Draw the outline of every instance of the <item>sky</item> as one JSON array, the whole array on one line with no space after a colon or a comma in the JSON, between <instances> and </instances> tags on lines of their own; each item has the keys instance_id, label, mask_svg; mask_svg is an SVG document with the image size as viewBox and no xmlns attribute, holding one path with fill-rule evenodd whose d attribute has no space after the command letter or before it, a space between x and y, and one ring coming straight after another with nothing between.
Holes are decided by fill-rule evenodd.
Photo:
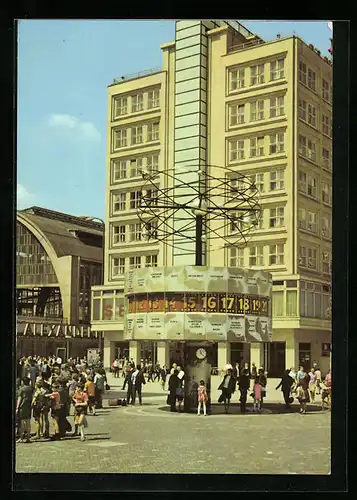
<instances>
[{"instance_id":1,"label":"sky","mask_svg":"<svg viewBox=\"0 0 357 500\"><path fill-rule=\"evenodd\" d=\"M162 64L162 52L159 45L175 40L175 22L168 20L136 20L132 21L112 20L20 20L18 27L17 187L17 205L20 210L34 205L79 216L105 217L107 86L112 83L114 78L152 68L160 68ZM283 37L295 34L319 49L323 55L328 55L331 33L327 21L310 22L254 21L239 20L246 27L266 40L274 39L278 33Z\"/></svg>"}]
</instances>

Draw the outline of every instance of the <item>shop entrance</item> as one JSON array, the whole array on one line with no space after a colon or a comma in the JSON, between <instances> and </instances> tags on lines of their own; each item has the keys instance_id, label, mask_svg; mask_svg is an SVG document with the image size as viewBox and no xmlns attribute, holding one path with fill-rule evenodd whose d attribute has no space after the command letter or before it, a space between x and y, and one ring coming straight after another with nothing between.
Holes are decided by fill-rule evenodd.
<instances>
[{"instance_id":1,"label":"shop entrance","mask_svg":"<svg viewBox=\"0 0 357 500\"><path fill-rule=\"evenodd\" d=\"M309 371L311 367L311 343L299 343L299 366L303 366L305 371Z\"/></svg>"},{"instance_id":2,"label":"shop entrance","mask_svg":"<svg viewBox=\"0 0 357 500\"><path fill-rule=\"evenodd\" d=\"M281 377L286 368L285 363L286 342L271 342L264 344L264 365L268 372L268 376L273 378L277 378Z\"/></svg>"}]
</instances>

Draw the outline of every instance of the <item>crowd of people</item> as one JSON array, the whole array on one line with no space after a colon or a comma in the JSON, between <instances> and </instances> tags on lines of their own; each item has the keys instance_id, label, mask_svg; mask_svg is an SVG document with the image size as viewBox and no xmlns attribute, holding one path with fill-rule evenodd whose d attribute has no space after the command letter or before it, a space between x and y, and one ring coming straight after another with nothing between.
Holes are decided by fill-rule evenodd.
<instances>
[{"instance_id":1,"label":"crowd of people","mask_svg":"<svg viewBox=\"0 0 357 500\"><path fill-rule=\"evenodd\" d=\"M21 358L17 364L17 370L16 389L17 393L16 408L16 430L18 442L31 442L31 417L35 420L36 430L35 440L41 438L56 440L63 438L68 432L72 432L72 426L68 419L73 409L74 423L74 436L80 435L81 441L85 440L85 428L89 425L85 415L96 415L96 409L102 408L103 393L109 388L105 371L101 363L92 363L83 358L70 358L64 364L61 358L53 356L47 357L32 356ZM53 427L53 433L50 437L50 420L51 416Z\"/></svg>"}]
</instances>

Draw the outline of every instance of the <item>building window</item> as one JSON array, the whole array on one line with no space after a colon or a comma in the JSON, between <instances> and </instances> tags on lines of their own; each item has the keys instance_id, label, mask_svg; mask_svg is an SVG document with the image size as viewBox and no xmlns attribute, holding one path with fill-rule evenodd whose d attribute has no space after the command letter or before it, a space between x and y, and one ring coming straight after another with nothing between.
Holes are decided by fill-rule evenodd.
<instances>
[{"instance_id":1,"label":"building window","mask_svg":"<svg viewBox=\"0 0 357 500\"><path fill-rule=\"evenodd\" d=\"M260 246L251 246L249 249L249 266L262 266L264 265L263 260L264 262L263 255L263 246L259 245Z\"/></svg>"},{"instance_id":2,"label":"building window","mask_svg":"<svg viewBox=\"0 0 357 500\"><path fill-rule=\"evenodd\" d=\"M134 256L129 258L129 267L130 269L139 268L141 267L141 256Z\"/></svg>"},{"instance_id":3,"label":"building window","mask_svg":"<svg viewBox=\"0 0 357 500\"><path fill-rule=\"evenodd\" d=\"M306 141L306 137L299 135L299 154L305 157L307 156Z\"/></svg>"},{"instance_id":4,"label":"building window","mask_svg":"<svg viewBox=\"0 0 357 500\"><path fill-rule=\"evenodd\" d=\"M305 121L307 121L307 104L305 100L299 99L299 118Z\"/></svg>"},{"instance_id":5,"label":"building window","mask_svg":"<svg viewBox=\"0 0 357 500\"><path fill-rule=\"evenodd\" d=\"M279 59L270 63L270 79L271 81L279 79L284 78L284 59Z\"/></svg>"},{"instance_id":6,"label":"building window","mask_svg":"<svg viewBox=\"0 0 357 500\"><path fill-rule=\"evenodd\" d=\"M270 135L270 154L273 154L280 153L284 152L284 133L275 133L277 134Z\"/></svg>"},{"instance_id":7,"label":"building window","mask_svg":"<svg viewBox=\"0 0 357 500\"><path fill-rule=\"evenodd\" d=\"M297 316L297 290L287 290L286 293L286 316Z\"/></svg>"},{"instance_id":8,"label":"building window","mask_svg":"<svg viewBox=\"0 0 357 500\"><path fill-rule=\"evenodd\" d=\"M258 101L252 102L250 105L250 121L264 120L264 100L260 100Z\"/></svg>"},{"instance_id":9,"label":"building window","mask_svg":"<svg viewBox=\"0 0 357 500\"><path fill-rule=\"evenodd\" d=\"M329 82L323 79L322 82L322 98L328 102L331 102L331 87Z\"/></svg>"},{"instance_id":10,"label":"building window","mask_svg":"<svg viewBox=\"0 0 357 500\"><path fill-rule=\"evenodd\" d=\"M230 76L230 90L234 90L242 88L246 87L245 86L245 70L244 68L233 71L231 71Z\"/></svg>"},{"instance_id":11,"label":"building window","mask_svg":"<svg viewBox=\"0 0 357 500\"><path fill-rule=\"evenodd\" d=\"M332 136L331 131L331 125L329 117L327 115L323 114L322 119L322 133L327 136L330 137Z\"/></svg>"},{"instance_id":12,"label":"building window","mask_svg":"<svg viewBox=\"0 0 357 500\"><path fill-rule=\"evenodd\" d=\"M313 198L317 199L317 182L316 177L312 175L308 175L307 178L307 189L306 194L307 194Z\"/></svg>"},{"instance_id":13,"label":"building window","mask_svg":"<svg viewBox=\"0 0 357 500\"><path fill-rule=\"evenodd\" d=\"M317 250L314 248L307 248L307 267L311 269L316 270L317 268Z\"/></svg>"},{"instance_id":14,"label":"building window","mask_svg":"<svg viewBox=\"0 0 357 500\"><path fill-rule=\"evenodd\" d=\"M278 169L270 172L270 191L281 190L285 189L284 188L284 169Z\"/></svg>"},{"instance_id":15,"label":"building window","mask_svg":"<svg viewBox=\"0 0 357 500\"><path fill-rule=\"evenodd\" d=\"M150 109L161 106L160 105L160 91L159 89L155 89L151 91L149 91L148 96L148 108Z\"/></svg>"},{"instance_id":16,"label":"building window","mask_svg":"<svg viewBox=\"0 0 357 500\"><path fill-rule=\"evenodd\" d=\"M316 92L316 72L314 72L310 67L308 70L308 87L315 92Z\"/></svg>"},{"instance_id":17,"label":"building window","mask_svg":"<svg viewBox=\"0 0 357 500\"><path fill-rule=\"evenodd\" d=\"M125 274L125 258L118 258L114 257L112 261L113 264L112 273L114 276L121 275Z\"/></svg>"},{"instance_id":18,"label":"building window","mask_svg":"<svg viewBox=\"0 0 357 500\"><path fill-rule=\"evenodd\" d=\"M307 158L312 161L315 162L316 162L316 143L313 141L309 139L307 142Z\"/></svg>"},{"instance_id":19,"label":"building window","mask_svg":"<svg viewBox=\"0 0 357 500\"><path fill-rule=\"evenodd\" d=\"M155 154L156 155L151 155L147 157L147 169L149 174L151 175L155 175L158 171L159 155Z\"/></svg>"},{"instance_id":20,"label":"building window","mask_svg":"<svg viewBox=\"0 0 357 500\"><path fill-rule=\"evenodd\" d=\"M310 104L308 106L308 124L316 128L316 107Z\"/></svg>"},{"instance_id":21,"label":"building window","mask_svg":"<svg viewBox=\"0 0 357 500\"><path fill-rule=\"evenodd\" d=\"M276 97L271 97L270 100L270 118L272 118L285 115L284 114L284 96L280 96Z\"/></svg>"},{"instance_id":22,"label":"building window","mask_svg":"<svg viewBox=\"0 0 357 500\"><path fill-rule=\"evenodd\" d=\"M256 157L263 156L264 154L264 137L256 137L250 139L250 157Z\"/></svg>"},{"instance_id":23,"label":"building window","mask_svg":"<svg viewBox=\"0 0 357 500\"><path fill-rule=\"evenodd\" d=\"M331 274L331 256L330 252L326 251L323 251L322 254L322 272L325 274Z\"/></svg>"},{"instance_id":24,"label":"building window","mask_svg":"<svg viewBox=\"0 0 357 500\"><path fill-rule=\"evenodd\" d=\"M126 242L125 241L126 227L125 225L119 225L121 226L116 225L114 226L113 227L113 244L122 243Z\"/></svg>"},{"instance_id":25,"label":"building window","mask_svg":"<svg viewBox=\"0 0 357 500\"><path fill-rule=\"evenodd\" d=\"M145 205L145 206L149 206L152 204L156 205L158 201L158 191L157 189L153 190L154 189L149 189L146 191L146 195L144 199Z\"/></svg>"},{"instance_id":26,"label":"building window","mask_svg":"<svg viewBox=\"0 0 357 500\"><path fill-rule=\"evenodd\" d=\"M148 241L152 239L157 239L158 233L158 222L156 221L151 221L153 222L149 222L145 223L145 237Z\"/></svg>"},{"instance_id":27,"label":"building window","mask_svg":"<svg viewBox=\"0 0 357 500\"><path fill-rule=\"evenodd\" d=\"M134 192L130 192L130 209L135 209L139 207L140 206L141 198L142 194L141 191L132 191Z\"/></svg>"},{"instance_id":28,"label":"building window","mask_svg":"<svg viewBox=\"0 0 357 500\"><path fill-rule=\"evenodd\" d=\"M127 130L125 129L120 129L115 131L115 149L116 149L128 146L127 145Z\"/></svg>"},{"instance_id":29,"label":"building window","mask_svg":"<svg viewBox=\"0 0 357 500\"><path fill-rule=\"evenodd\" d=\"M148 133L147 140L148 142L152 141L156 141L159 140L159 123L157 122L153 122L148 124Z\"/></svg>"},{"instance_id":30,"label":"building window","mask_svg":"<svg viewBox=\"0 0 357 500\"><path fill-rule=\"evenodd\" d=\"M145 267L157 267L157 256L156 254L154 255L147 255L145 258Z\"/></svg>"},{"instance_id":31,"label":"building window","mask_svg":"<svg viewBox=\"0 0 357 500\"><path fill-rule=\"evenodd\" d=\"M143 128L142 126L138 126L136 127L132 127L131 132L131 143L132 145L139 144L143 143Z\"/></svg>"},{"instance_id":32,"label":"building window","mask_svg":"<svg viewBox=\"0 0 357 500\"><path fill-rule=\"evenodd\" d=\"M269 227L271 228L284 226L284 207L276 207L271 209L270 210L270 218Z\"/></svg>"},{"instance_id":33,"label":"building window","mask_svg":"<svg viewBox=\"0 0 357 500\"><path fill-rule=\"evenodd\" d=\"M305 172L299 171L299 191L306 194L307 188L307 176Z\"/></svg>"},{"instance_id":34,"label":"building window","mask_svg":"<svg viewBox=\"0 0 357 500\"><path fill-rule=\"evenodd\" d=\"M143 111L144 107L144 103L143 94L141 93L142 94L137 94L132 96L131 99L131 109L132 113L136 112Z\"/></svg>"},{"instance_id":35,"label":"building window","mask_svg":"<svg viewBox=\"0 0 357 500\"><path fill-rule=\"evenodd\" d=\"M239 105L234 105L229 108L230 114L230 126L234 126L238 124L243 124L245 120L245 106L246 105L243 104Z\"/></svg>"},{"instance_id":36,"label":"building window","mask_svg":"<svg viewBox=\"0 0 357 500\"><path fill-rule=\"evenodd\" d=\"M121 179L125 179L126 177L127 170L126 169L126 160L115 160L113 163L113 182L116 182Z\"/></svg>"},{"instance_id":37,"label":"building window","mask_svg":"<svg viewBox=\"0 0 357 500\"><path fill-rule=\"evenodd\" d=\"M249 176L249 177L252 183L259 192L264 192L264 174L262 173L258 173L254 174Z\"/></svg>"},{"instance_id":38,"label":"building window","mask_svg":"<svg viewBox=\"0 0 357 500\"><path fill-rule=\"evenodd\" d=\"M230 161L243 160L245 156L244 147L244 140L236 140L238 141L234 141L230 142Z\"/></svg>"},{"instance_id":39,"label":"building window","mask_svg":"<svg viewBox=\"0 0 357 500\"><path fill-rule=\"evenodd\" d=\"M283 265L284 263L284 244L277 244L273 245L269 245L269 265Z\"/></svg>"},{"instance_id":40,"label":"building window","mask_svg":"<svg viewBox=\"0 0 357 500\"><path fill-rule=\"evenodd\" d=\"M229 256L229 267L243 267L244 265L244 248L230 247L228 248Z\"/></svg>"},{"instance_id":41,"label":"building window","mask_svg":"<svg viewBox=\"0 0 357 500\"><path fill-rule=\"evenodd\" d=\"M135 158L137 159L132 159L130 162L130 176L131 178L136 177L141 175L142 167L142 158Z\"/></svg>"},{"instance_id":42,"label":"building window","mask_svg":"<svg viewBox=\"0 0 357 500\"><path fill-rule=\"evenodd\" d=\"M306 86L307 82L307 71L306 64L300 61L299 66L299 81L305 84Z\"/></svg>"},{"instance_id":43,"label":"building window","mask_svg":"<svg viewBox=\"0 0 357 500\"><path fill-rule=\"evenodd\" d=\"M303 208L299 208L298 210L298 214L299 226L301 229L306 229L306 210Z\"/></svg>"},{"instance_id":44,"label":"building window","mask_svg":"<svg viewBox=\"0 0 357 500\"><path fill-rule=\"evenodd\" d=\"M140 223L138 224L130 224L129 227L129 240L132 241L141 241L141 225Z\"/></svg>"},{"instance_id":45,"label":"building window","mask_svg":"<svg viewBox=\"0 0 357 500\"><path fill-rule=\"evenodd\" d=\"M324 204L331 205L332 203L332 190L331 186L327 183L323 182L322 185L322 200Z\"/></svg>"},{"instance_id":46,"label":"building window","mask_svg":"<svg viewBox=\"0 0 357 500\"><path fill-rule=\"evenodd\" d=\"M126 209L126 193L120 193L118 194L114 194L113 197L113 212L125 211Z\"/></svg>"},{"instance_id":47,"label":"building window","mask_svg":"<svg viewBox=\"0 0 357 500\"><path fill-rule=\"evenodd\" d=\"M251 86L259 84L263 84L265 80L264 79L264 64L259 64L261 65L257 65L250 67L251 81Z\"/></svg>"},{"instance_id":48,"label":"building window","mask_svg":"<svg viewBox=\"0 0 357 500\"><path fill-rule=\"evenodd\" d=\"M322 162L323 168L328 169L326 170L331 170L331 159L330 152L328 149L324 148L322 150Z\"/></svg>"},{"instance_id":49,"label":"building window","mask_svg":"<svg viewBox=\"0 0 357 500\"><path fill-rule=\"evenodd\" d=\"M311 211L307 211L307 227L306 225L307 230L315 234L317 233L317 217L316 213Z\"/></svg>"},{"instance_id":50,"label":"building window","mask_svg":"<svg viewBox=\"0 0 357 500\"><path fill-rule=\"evenodd\" d=\"M327 216L328 215L323 215L321 219L321 236L328 239L331 239L332 233L331 228L332 226L331 221L331 217Z\"/></svg>"},{"instance_id":51,"label":"building window","mask_svg":"<svg viewBox=\"0 0 357 500\"><path fill-rule=\"evenodd\" d=\"M302 245L300 245L299 252L299 265L302 267L307 267L307 256L306 247Z\"/></svg>"},{"instance_id":52,"label":"building window","mask_svg":"<svg viewBox=\"0 0 357 500\"><path fill-rule=\"evenodd\" d=\"M116 117L124 115L128 113L127 103L128 101L127 97L119 97L114 99L115 104L114 108L115 108L114 116Z\"/></svg>"},{"instance_id":53,"label":"building window","mask_svg":"<svg viewBox=\"0 0 357 500\"><path fill-rule=\"evenodd\" d=\"M272 294L272 316L275 317L280 317L284 316L284 291L273 291Z\"/></svg>"}]
</instances>

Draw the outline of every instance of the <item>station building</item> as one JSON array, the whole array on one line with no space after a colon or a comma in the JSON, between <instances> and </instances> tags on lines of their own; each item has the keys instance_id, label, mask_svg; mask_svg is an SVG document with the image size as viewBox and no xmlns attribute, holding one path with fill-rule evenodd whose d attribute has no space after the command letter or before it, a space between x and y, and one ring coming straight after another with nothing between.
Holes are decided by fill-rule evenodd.
<instances>
[{"instance_id":1,"label":"station building","mask_svg":"<svg viewBox=\"0 0 357 500\"><path fill-rule=\"evenodd\" d=\"M63 359L70 357L85 356L88 349L101 349L101 334L90 329L91 286L102 283L103 239L103 226L98 222L91 221L84 217L77 217L38 207L32 207L27 209L17 211L16 230L16 349L17 357L32 355L46 356L52 354L59 356Z\"/></svg>"},{"instance_id":2,"label":"station building","mask_svg":"<svg viewBox=\"0 0 357 500\"><path fill-rule=\"evenodd\" d=\"M228 167L238 173L231 179L232 189L239 184L239 172L250 177L259 190L263 216L247 246L221 249L207 246L204 264L208 266L228 266L270 271L273 277L273 342L258 344L217 342L217 366L221 367L228 361L253 361L266 367L270 376L279 376L286 367L303 365L308 369L313 361L319 362L323 373L329 369L331 341L332 155L332 62L297 36L264 40L235 21L176 21L175 41L161 45L163 61L161 68L118 78L108 88L106 190L105 278L104 286L92 288L92 329L104 334L104 359L106 367L118 353L128 352L137 360L149 357L163 364L181 359L182 345L172 342L123 341L124 322L123 301L125 272L132 268L194 264L194 248L188 244L185 252L156 241L144 239L137 211L142 195L142 169L152 173L193 165L196 173L212 166ZM157 175L157 189L163 181L163 176Z\"/></svg>"}]
</instances>

